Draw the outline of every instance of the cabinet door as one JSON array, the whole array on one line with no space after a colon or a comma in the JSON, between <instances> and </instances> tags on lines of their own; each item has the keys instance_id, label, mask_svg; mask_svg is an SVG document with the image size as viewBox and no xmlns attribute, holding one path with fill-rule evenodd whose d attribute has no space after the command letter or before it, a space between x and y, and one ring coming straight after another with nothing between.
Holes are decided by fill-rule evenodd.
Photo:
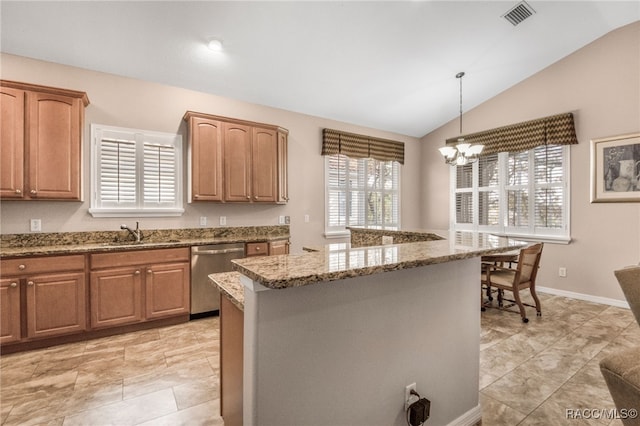
<instances>
[{"instance_id":1,"label":"cabinet door","mask_svg":"<svg viewBox=\"0 0 640 426\"><path fill-rule=\"evenodd\" d=\"M288 134L279 131L277 135L278 139L278 179L278 197L276 201L279 203L286 203L289 201L288 186Z\"/></svg>"},{"instance_id":2,"label":"cabinet door","mask_svg":"<svg viewBox=\"0 0 640 426\"><path fill-rule=\"evenodd\" d=\"M253 128L252 141L252 195L253 201L260 202L276 202L278 183L277 156L277 136L274 130L258 128Z\"/></svg>"},{"instance_id":3,"label":"cabinet door","mask_svg":"<svg viewBox=\"0 0 640 426\"><path fill-rule=\"evenodd\" d=\"M27 151L28 197L35 199L53 199L80 200L80 171L82 119L82 99L36 92L26 92L28 120L27 125Z\"/></svg>"},{"instance_id":4,"label":"cabinet door","mask_svg":"<svg viewBox=\"0 0 640 426\"><path fill-rule=\"evenodd\" d=\"M222 174L223 170L222 161L222 127L221 122L213 120L195 117L191 117L189 121L190 129L191 181L191 197L192 201L222 201L223 197Z\"/></svg>"},{"instance_id":5,"label":"cabinet door","mask_svg":"<svg viewBox=\"0 0 640 426\"><path fill-rule=\"evenodd\" d=\"M224 197L225 201L246 202L251 202L251 128L248 126L229 123L224 123L224 179Z\"/></svg>"},{"instance_id":6,"label":"cabinet door","mask_svg":"<svg viewBox=\"0 0 640 426\"><path fill-rule=\"evenodd\" d=\"M138 267L128 267L126 268L114 268L91 272L90 284L91 298L91 324L92 328L108 327L139 322L143 320L142 309L142 270Z\"/></svg>"},{"instance_id":7,"label":"cabinet door","mask_svg":"<svg viewBox=\"0 0 640 426\"><path fill-rule=\"evenodd\" d=\"M27 277L26 296L27 328L27 337L34 338L79 332L86 329L85 280L85 272L73 272L75 273L46 274Z\"/></svg>"},{"instance_id":8,"label":"cabinet door","mask_svg":"<svg viewBox=\"0 0 640 426\"><path fill-rule=\"evenodd\" d=\"M20 284L18 278L4 278L0 280L0 343L3 344L20 340Z\"/></svg>"},{"instance_id":9,"label":"cabinet door","mask_svg":"<svg viewBox=\"0 0 640 426\"><path fill-rule=\"evenodd\" d=\"M289 254L289 244L290 246L289 240L279 240L277 241L273 241L269 243L269 255L276 255Z\"/></svg>"},{"instance_id":10,"label":"cabinet door","mask_svg":"<svg viewBox=\"0 0 640 426\"><path fill-rule=\"evenodd\" d=\"M0 128L1 140L0 147L0 198L5 199L21 199L24 195L24 111L24 91L1 86L0 91Z\"/></svg>"},{"instance_id":11,"label":"cabinet door","mask_svg":"<svg viewBox=\"0 0 640 426\"><path fill-rule=\"evenodd\" d=\"M182 314L188 314L190 310L190 296L189 263L168 264L160 264L147 267L145 278L146 315L146 319L153 319Z\"/></svg>"}]
</instances>

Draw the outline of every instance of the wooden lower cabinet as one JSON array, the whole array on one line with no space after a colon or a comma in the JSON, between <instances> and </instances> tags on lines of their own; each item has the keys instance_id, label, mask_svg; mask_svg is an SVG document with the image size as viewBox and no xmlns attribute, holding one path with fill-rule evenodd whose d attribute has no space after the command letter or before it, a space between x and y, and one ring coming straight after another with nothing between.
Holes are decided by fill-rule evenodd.
<instances>
[{"instance_id":1,"label":"wooden lower cabinet","mask_svg":"<svg viewBox=\"0 0 640 426\"><path fill-rule=\"evenodd\" d=\"M284 240L271 241L269 244L269 255L278 255L289 254L289 249L290 243L288 239Z\"/></svg>"},{"instance_id":2,"label":"wooden lower cabinet","mask_svg":"<svg viewBox=\"0 0 640 426\"><path fill-rule=\"evenodd\" d=\"M20 333L21 331L20 324L21 312L20 293L19 280L12 278L2 278L0 281L0 342L1 344L19 341L21 337Z\"/></svg>"},{"instance_id":3,"label":"wooden lower cabinet","mask_svg":"<svg viewBox=\"0 0 640 426\"><path fill-rule=\"evenodd\" d=\"M142 289L141 268L135 267L112 268L101 271L91 272L90 286L91 296L91 328L111 327L138 322L142 321Z\"/></svg>"},{"instance_id":4,"label":"wooden lower cabinet","mask_svg":"<svg viewBox=\"0 0 640 426\"><path fill-rule=\"evenodd\" d=\"M91 327L95 329L119 326L190 313L190 277L189 248L171 249L147 250L95 254L91 255L91 306Z\"/></svg>"},{"instance_id":5,"label":"wooden lower cabinet","mask_svg":"<svg viewBox=\"0 0 640 426\"><path fill-rule=\"evenodd\" d=\"M225 426L241 426L243 422L243 343L244 313L222 294L220 300L220 377L221 413Z\"/></svg>"},{"instance_id":6,"label":"wooden lower cabinet","mask_svg":"<svg viewBox=\"0 0 640 426\"><path fill-rule=\"evenodd\" d=\"M1 309L0 328L0 344L14 343L83 332L87 328L85 262L84 255L40 257L4 260L0 264L0 269L3 275L0 279L0 305Z\"/></svg>"}]
</instances>

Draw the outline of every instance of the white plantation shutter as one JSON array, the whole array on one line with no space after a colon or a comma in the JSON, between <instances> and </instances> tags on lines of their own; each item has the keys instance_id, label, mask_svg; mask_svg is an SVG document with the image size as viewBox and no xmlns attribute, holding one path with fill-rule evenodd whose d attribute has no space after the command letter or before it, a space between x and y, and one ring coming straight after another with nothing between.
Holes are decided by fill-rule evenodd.
<instances>
[{"instance_id":1,"label":"white plantation shutter","mask_svg":"<svg viewBox=\"0 0 640 426\"><path fill-rule=\"evenodd\" d=\"M181 167L182 139L179 135L161 133L96 125L92 125L92 205L89 213L95 216L111 216L115 217L138 216L173 216L182 214Z\"/></svg>"},{"instance_id":2,"label":"white plantation shutter","mask_svg":"<svg viewBox=\"0 0 640 426\"><path fill-rule=\"evenodd\" d=\"M453 168L452 175L453 182L452 227L457 230L468 230L488 232L556 241L569 241L568 186L569 162L569 147L565 145L542 145L527 151L496 153L480 157L476 163Z\"/></svg>"},{"instance_id":3,"label":"white plantation shutter","mask_svg":"<svg viewBox=\"0 0 640 426\"><path fill-rule=\"evenodd\" d=\"M382 229L398 229L400 216L399 199L399 163L392 161L383 161L367 158L352 158L339 154L325 155L326 173L326 231L328 235L344 232L346 226L355 226Z\"/></svg>"}]
</instances>

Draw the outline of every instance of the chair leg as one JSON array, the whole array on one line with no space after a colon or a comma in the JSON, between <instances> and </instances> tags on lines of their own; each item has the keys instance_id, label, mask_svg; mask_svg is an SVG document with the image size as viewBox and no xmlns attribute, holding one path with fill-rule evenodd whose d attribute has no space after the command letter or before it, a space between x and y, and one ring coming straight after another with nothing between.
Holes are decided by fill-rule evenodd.
<instances>
[{"instance_id":1,"label":"chair leg","mask_svg":"<svg viewBox=\"0 0 640 426\"><path fill-rule=\"evenodd\" d=\"M541 316L541 304L539 299L536 293L535 288L536 287L530 287L530 292L535 302L535 304L537 316Z\"/></svg>"},{"instance_id":2,"label":"chair leg","mask_svg":"<svg viewBox=\"0 0 640 426\"><path fill-rule=\"evenodd\" d=\"M526 315L525 309L523 304L520 298L519 291L519 290L516 286L513 290L514 297L515 301L519 308L521 317L523 322L526 323L529 321Z\"/></svg>"}]
</instances>

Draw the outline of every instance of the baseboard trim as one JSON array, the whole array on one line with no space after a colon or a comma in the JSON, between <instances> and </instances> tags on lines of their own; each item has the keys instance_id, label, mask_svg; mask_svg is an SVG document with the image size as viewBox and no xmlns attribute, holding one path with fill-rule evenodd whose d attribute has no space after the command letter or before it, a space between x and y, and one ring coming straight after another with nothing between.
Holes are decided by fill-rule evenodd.
<instances>
[{"instance_id":1,"label":"baseboard trim","mask_svg":"<svg viewBox=\"0 0 640 426\"><path fill-rule=\"evenodd\" d=\"M545 287L536 286L536 290L542 293L546 293L590 302L618 307L623 308L630 309L628 302L626 301L608 298L595 296L574 292Z\"/></svg>"},{"instance_id":2,"label":"baseboard trim","mask_svg":"<svg viewBox=\"0 0 640 426\"><path fill-rule=\"evenodd\" d=\"M481 424L482 412L480 404L478 405L452 421L446 426L472 426L476 425Z\"/></svg>"}]
</instances>

